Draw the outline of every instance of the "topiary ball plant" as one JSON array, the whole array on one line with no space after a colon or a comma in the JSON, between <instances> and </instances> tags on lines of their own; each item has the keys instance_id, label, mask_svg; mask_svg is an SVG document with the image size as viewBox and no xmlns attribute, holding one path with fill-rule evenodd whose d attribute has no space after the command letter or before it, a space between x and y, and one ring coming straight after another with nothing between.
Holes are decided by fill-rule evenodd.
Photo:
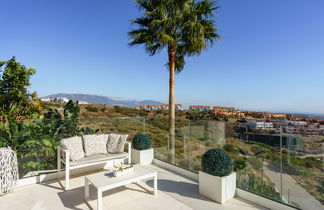
<instances>
[{"instance_id":1,"label":"topiary ball plant","mask_svg":"<svg viewBox=\"0 0 324 210\"><path fill-rule=\"evenodd\" d=\"M150 136L149 136L145 134L140 133L140 134L135 135L133 139L132 144L133 148L137 150L146 150L151 148L151 141Z\"/></svg>"},{"instance_id":2,"label":"topiary ball plant","mask_svg":"<svg viewBox=\"0 0 324 210\"><path fill-rule=\"evenodd\" d=\"M201 163L202 171L209 174L216 176L220 176L221 177L229 175L233 170L233 163L231 158L223 149L217 148L213 148L204 153L202 157Z\"/></svg>"}]
</instances>

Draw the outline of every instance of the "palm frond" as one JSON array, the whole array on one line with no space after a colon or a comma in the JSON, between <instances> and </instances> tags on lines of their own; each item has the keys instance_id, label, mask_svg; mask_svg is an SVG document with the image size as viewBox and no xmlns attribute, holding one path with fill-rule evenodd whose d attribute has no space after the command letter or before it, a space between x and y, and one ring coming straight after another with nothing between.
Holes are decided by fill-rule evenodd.
<instances>
[{"instance_id":1,"label":"palm frond","mask_svg":"<svg viewBox=\"0 0 324 210\"><path fill-rule=\"evenodd\" d=\"M144 11L142 17L134 19L132 23L136 25L139 28L129 32L128 33L130 40L129 46L138 45L144 45L146 52L150 55L154 55L166 47L173 46L176 50L176 71L180 72L183 68L185 64L185 57L188 56L198 55L205 49L213 45L214 41L220 39L220 36L214 22L213 15L219 8L217 1L211 0L203 0L199 1L191 0L135 0L139 8Z\"/></svg>"}]
</instances>

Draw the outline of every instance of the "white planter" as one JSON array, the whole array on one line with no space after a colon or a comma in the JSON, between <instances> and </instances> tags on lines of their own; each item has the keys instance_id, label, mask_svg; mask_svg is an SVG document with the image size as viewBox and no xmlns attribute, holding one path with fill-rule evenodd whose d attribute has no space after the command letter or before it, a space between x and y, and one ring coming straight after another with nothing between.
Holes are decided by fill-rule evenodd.
<instances>
[{"instance_id":1,"label":"white planter","mask_svg":"<svg viewBox=\"0 0 324 210\"><path fill-rule=\"evenodd\" d=\"M154 152L153 148L146 150L137 150L132 148L131 154L132 158L131 159L133 164L147 165L152 163L154 156Z\"/></svg>"},{"instance_id":2,"label":"white planter","mask_svg":"<svg viewBox=\"0 0 324 210\"><path fill-rule=\"evenodd\" d=\"M222 204L231 199L235 196L236 188L236 173L234 172L227 176L223 177L214 176L206 173L202 171L199 171L199 193L204 196L209 198L217 202Z\"/></svg>"}]
</instances>

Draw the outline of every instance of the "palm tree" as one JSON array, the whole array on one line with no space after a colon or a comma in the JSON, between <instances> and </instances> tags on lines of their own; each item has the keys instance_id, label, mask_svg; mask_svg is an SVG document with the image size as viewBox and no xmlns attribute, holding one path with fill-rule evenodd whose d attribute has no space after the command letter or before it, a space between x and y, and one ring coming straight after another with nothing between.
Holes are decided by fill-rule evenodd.
<instances>
[{"instance_id":1,"label":"palm tree","mask_svg":"<svg viewBox=\"0 0 324 210\"><path fill-rule=\"evenodd\" d=\"M162 49L167 48L168 55L169 83L169 140L168 145L170 161L174 163L175 135L175 114L174 93L175 73L181 72L185 64L184 57L187 56L200 55L203 49L207 49L207 47L212 45L215 39L219 39L220 37L217 30L214 25L213 17L213 13L219 8L214 1L208 0L197 1L193 0L135 0L138 6L143 12L143 16L132 21L137 25L138 29L128 32L130 39L129 46L143 44L147 53L151 56L161 51Z\"/></svg>"}]
</instances>

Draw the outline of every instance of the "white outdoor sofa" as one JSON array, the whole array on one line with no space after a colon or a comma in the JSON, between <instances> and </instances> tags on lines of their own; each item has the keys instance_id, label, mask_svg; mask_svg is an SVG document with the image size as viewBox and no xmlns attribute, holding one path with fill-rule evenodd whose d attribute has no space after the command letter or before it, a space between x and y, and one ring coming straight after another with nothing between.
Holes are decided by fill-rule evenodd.
<instances>
[{"instance_id":1,"label":"white outdoor sofa","mask_svg":"<svg viewBox=\"0 0 324 210\"><path fill-rule=\"evenodd\" d=\"M125 161L127 158L127 163L131 163L131 143L126 141L128 135L112 134L95 134L93 135L75 136L70 138L62 139L58 147L57 154L57 164L58 178L60 177L61 171L61 164L64 163L65 167L65 190L69 190L70 170L95 165L106 163L111 161L114 166L115 161ZM127 152L124 151L125 143L129 147Z\"/></svg>"}]
</instances>

